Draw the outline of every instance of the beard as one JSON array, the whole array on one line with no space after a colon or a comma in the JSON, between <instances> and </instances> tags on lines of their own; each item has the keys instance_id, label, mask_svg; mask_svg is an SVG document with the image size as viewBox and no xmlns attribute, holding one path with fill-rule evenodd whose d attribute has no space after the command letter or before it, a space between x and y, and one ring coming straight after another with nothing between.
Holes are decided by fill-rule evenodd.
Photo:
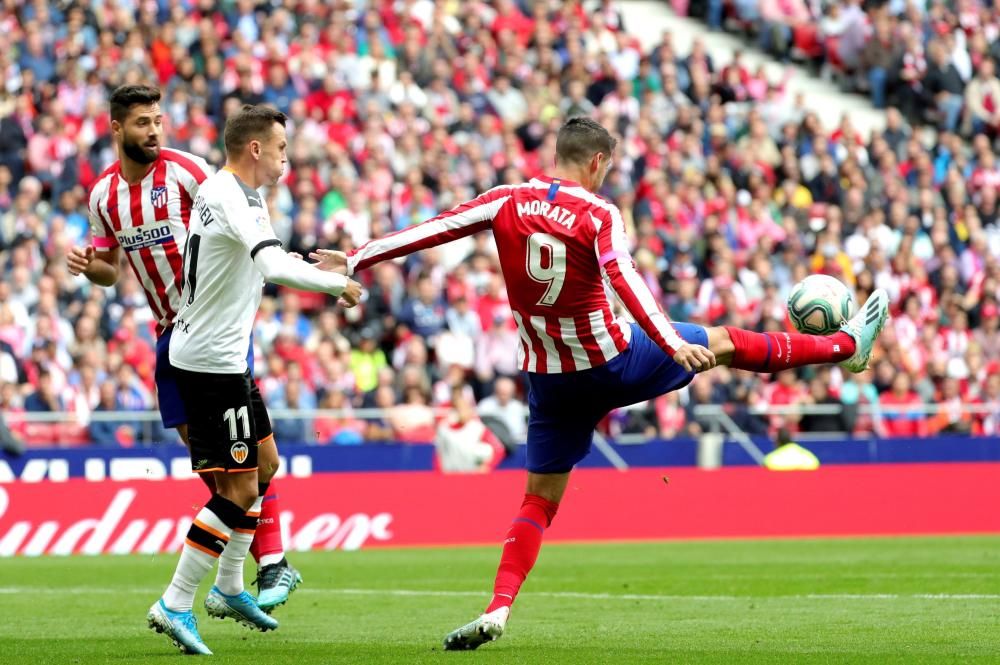
<instances>
[{"instance_id":1,"label":"beard","mask_svg":"<svg viewBox=\"0 0 1000 665\"><path fill-rule=\"evenodd\" d=\"M123 151L128 158L140 164L149 164L153 162L158 158L160 151L159 145L153 148L147 147L134 142L123 141Z\"/></svg>"}]
</instances>

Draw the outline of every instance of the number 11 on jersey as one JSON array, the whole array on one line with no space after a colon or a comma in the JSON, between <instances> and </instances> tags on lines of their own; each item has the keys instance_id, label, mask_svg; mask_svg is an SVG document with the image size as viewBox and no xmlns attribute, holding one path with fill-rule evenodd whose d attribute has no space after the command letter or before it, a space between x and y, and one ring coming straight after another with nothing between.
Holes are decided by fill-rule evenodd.
<instances>
[{"instance_id":1,"label":"number 11 on jersey","mask_svg":"<svg viewBox=\"0 0 1000 665\"><path fill-rule=\"evenodd\" d=\"M242 423L243 429L243 439L251 439L250 419L249 418L248 407L245 405L238 409L230 408L225 411L223 417L228 424L231 440L235 441L240 439L237 424L237 419Z\"/></svg>"},{"instance_id":2,"label":"number 11 on jersey","mask_svg":"<svg viewBox=\"0 0 1000 665\"><path fill-rule=\"evenodd\" d=\"M566 277L566 247L564 242L554 236L544 233L534 233L528 236L527 258L526 265L528 275L536 282L547 284L547 288L537 304L543 306L553 306L561 293Z\"/></svg>"}]
</instances>

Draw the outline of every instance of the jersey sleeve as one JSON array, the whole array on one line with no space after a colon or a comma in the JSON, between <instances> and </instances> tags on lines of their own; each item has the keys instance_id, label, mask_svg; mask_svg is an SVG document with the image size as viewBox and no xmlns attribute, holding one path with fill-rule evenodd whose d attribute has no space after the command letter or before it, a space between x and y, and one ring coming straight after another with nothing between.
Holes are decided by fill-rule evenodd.
<instances>
[{"instance_id":1,"label":"jersey sleeve","mask_svg":"<svg viewBox=\"0 0 1000 665\"><path fill-rule=\"evenodd\" d=\"M257 253L267 247L276 247L281 245L281 241L276 237L266 210L262 207L249 204L243 192L238 190L220 202L223 214L219 216L220 230L226 236L244 245L253 260Z\"/></svg>"},{"instance_id":2,"label":"jersey sleeve","mask_svg":"<svg viewBox=\"0 0 1000 665\"><path fill-rule=\"evenodd\" d=\"M629 251L627 235L620 212L616 206L611 205L608 209L601 209L593 216L597 230L595 249L598 261L606 280L616 295L646 334L670 356L686 343L672 326L647 285L637 271Z\"/></svg>"},{"instance_id":3,"label":"jersey sleeve","mask_svg":"<svg viewBox=\"0 0 1000 665\"><path fill-rule=\"evenodd\" d=\"M173 171L180 187L185 190L192 200L196 197L200 185L214 172L204 159L195 155L175 150L163 150L164 160L172 164Z\"/></svg>"},{"instance_id":4,"label":"jersey sleeve","mask_svg":"<svg viewBox=\"0 0 1000 665\"><path fill-rule=\"evenodd\" d=\"M117 238L106 221L100 209L100 201L101 197L98 189L100 182L91 191L88 204L88 217L91 231L92 243L95 249L99 251L104 251L112 249L119 245Z\"/></svg>"},{"instance_id":5,"label":"jersey sleeve","mask_svg":"<svg viewBox=\"0 0 1000 665\"><path fill-rule=\"evenodd\" d=\"M511 187L502 186L490 190L472 200L463 203L431 219L403 230L369 242L348 254L348 271L349 275L383 261L403 256L461 238L489 228L493 220L506 202L512 197Z\"/></svg>"}]
</instances>

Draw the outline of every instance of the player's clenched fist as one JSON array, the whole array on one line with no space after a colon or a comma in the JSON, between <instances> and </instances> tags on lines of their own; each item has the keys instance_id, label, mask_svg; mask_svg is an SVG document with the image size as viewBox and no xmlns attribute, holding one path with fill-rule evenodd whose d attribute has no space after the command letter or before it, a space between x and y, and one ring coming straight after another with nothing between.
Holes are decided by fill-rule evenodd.
<instances>
[{"instance_id":1,"label":"player's clenched fist","mask_svg":"<svg viewBox=\"0 0 1000 665\"><path fill-rule=\"evenodd\" d=\"M310 253L309 257L318 263L313 264L318 268L325 271L336 272L347 275L347 256L344 252L333 250L320 249L315 252Z\"/></svg>"},{"instance_id":2,"label":"player's clenched fist","mask_svg":"<svg viewBox=\"0 0 1000 665\"><path fill-rule=\"evenodd\" d=\"M74 276L82 274L86 271L95 257L95 249L92 245L84 248L75 247L71 248L67 257L68 271Z\"/></svg>"},{"instance_id":3,"label":"player's clenched fist","mask_svg":"<svg viewBox=\"0 0 1000 665\"><path fill-rule=\"evenodd\" d=\"M694 344L685 344L676 351L673 356L673 360L682 366L686 371L702 372L715 367L717 363L715 355L707 348L703 346Z\"/></svg>"},{"instance_id":4,"label":"player's clenched fist","mask_svg":"<svg viewBox=\"0 0 1000 665\"><path fill-rule=\"evenodd\" d=\"M341 303L346 307L353 307L359 304L362 294L362 288L361 284L353 280L348 280L347 285L340 296Z\"/></svg>"}]
</instances>

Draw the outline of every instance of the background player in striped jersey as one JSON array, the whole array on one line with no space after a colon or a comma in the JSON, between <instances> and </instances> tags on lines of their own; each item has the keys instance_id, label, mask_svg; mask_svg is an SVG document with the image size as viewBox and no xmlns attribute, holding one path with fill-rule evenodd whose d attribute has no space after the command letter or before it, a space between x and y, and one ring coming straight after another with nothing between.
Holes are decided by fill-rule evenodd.
<instances>
[{"instance_id":1,"label":"background player in striped jersey","mask_svg":"<svg viewBox=\"0 0 1000 665\"><path fill-rule=\"evenodd\" d=\"M520 361L529 389L529 428L527 440L527 488L522 506L507 533L491 601L483 615L446 636L445 649L473 649L502 635L515 597L536 560L544 532L555 515L573 467L588 453L596 425L611 409L640 402L687 385L699 373L720 364L758 372L776 372L808 364L838 362L852 373L865 370L888 312L888 294L879 289L839 333L826 337L789 333L758 333L730 327L707 328L669 321L634 266L619 209L593 193L601 188L613 156L616 141L601 125L587 118L570 119L558 133L554 177L538 178L522 185L497 187L426 222L370 242L348 254L324 250L313 255L322 267L351 274L375 264L491 228L494 233L510 302L521 336ZM604 289L605 280L636 321L634 325L613 316Z\"/></svg>"},{"instance_id":2,"label":"background player in striped jersey","mask_svg":"<svg viewBox=\"0 0 1000 665\"><path fill-rule=\"evenodd\" d=\"M123 253L146 292L148 303L157 320L157 360L155 375L160 412L165 427L176 428L187 445L187 418L167 356L175 318L180 308L182 285L182 252L186 242L194 198L212 170L201 158L162 146L163 134L159 89L147 86L128 85L117 88L110 97L111 126L119 158L101 174L90 193L89 213L94 245L71 249L68 259L70 273L84 275L93 283L107 287L117 284ZM278 500L272 483L265 499L251 552L259 565L257 580L260 606L268 610L285 602L302 577L284 558ZM265 408L259 408L256 428L266 449L273 449L273 436ZM277 468L277 453L266 455L260 471L261 483L269 482ZM201 475L211 491L215 490L212 474ZM254 400L263 407L261 393L254 382ZM252 372L252 347L247 357Z\"/></svg>"}]
</instances>

